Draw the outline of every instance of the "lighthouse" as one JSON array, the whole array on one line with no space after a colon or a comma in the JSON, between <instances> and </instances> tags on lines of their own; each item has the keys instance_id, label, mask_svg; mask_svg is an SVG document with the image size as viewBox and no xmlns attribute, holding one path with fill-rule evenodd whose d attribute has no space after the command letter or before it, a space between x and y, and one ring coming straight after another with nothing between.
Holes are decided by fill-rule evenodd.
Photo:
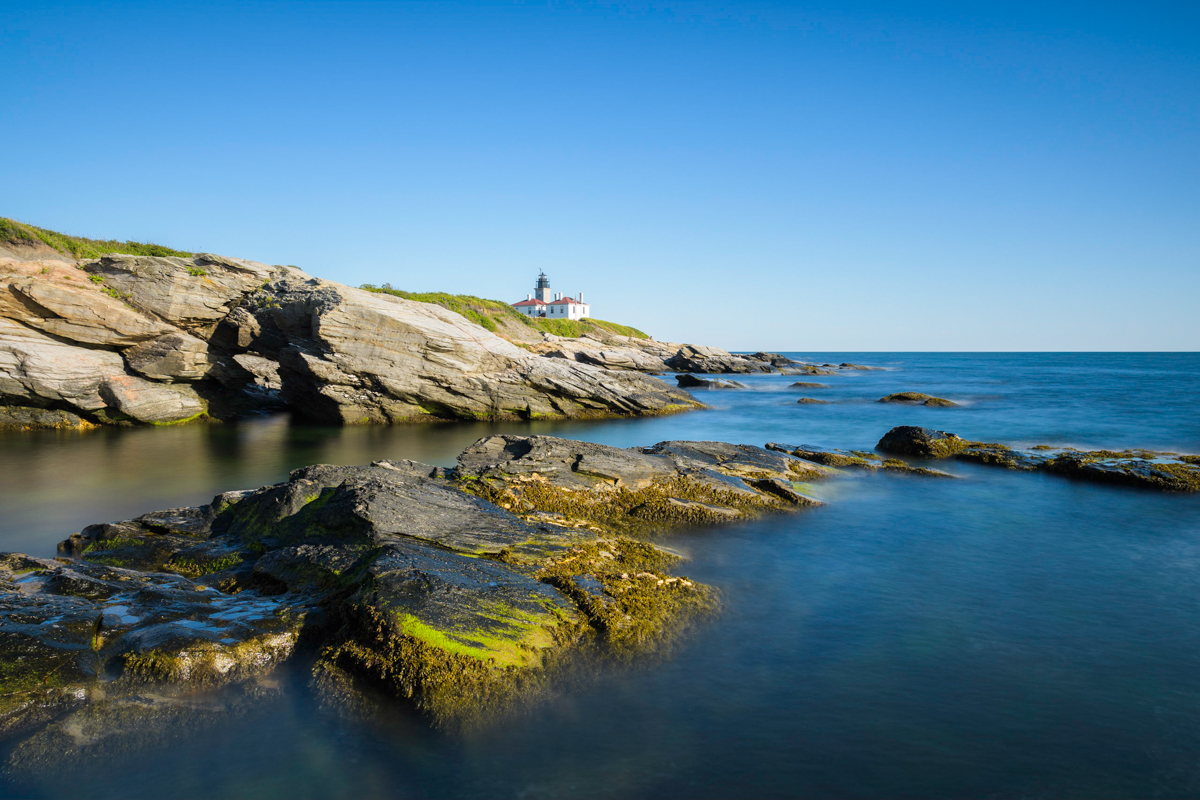
<instances>
[{"instance_id":1,"label":"lighthouse","mask_svg":"<svg viewBox=\"0 0 1200 800\"><path fill-rule=\"evenodd\" d=\"M532 317L578 320L584 318L590 317L590 306L583 302L582 292L577 298L565 297L552 291L548 277L543 271L539 273L535 288L535 294L527 295L526 299L513 304L513 307L522 313Z\"/></svg>"},{"instance_id":2,"label":"lighthouse","mask_svg":"<svg viewBox=\"0 0 1200 800\"><path fill-rule=\"evenodd\" d=\"M536 284L536 289L534 298L544 303L552 301L551 290L549 280L544 272L540 272Z\"/></svg>"}]
</instances>

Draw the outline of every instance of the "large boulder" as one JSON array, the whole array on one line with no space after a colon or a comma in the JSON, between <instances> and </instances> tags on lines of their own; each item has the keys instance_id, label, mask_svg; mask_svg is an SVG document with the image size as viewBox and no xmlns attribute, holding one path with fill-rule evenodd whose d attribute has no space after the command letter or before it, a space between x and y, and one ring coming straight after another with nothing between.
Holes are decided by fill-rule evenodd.
<instances>
[{"instance_id":1,"label":"large boulder","mask_svg":"<svg viewBox=\"0 0 1200 800\"><path fill-rule=\"evenodd\" d=\"M876 449L889 454L926 458L947 458L967 448L971 443L952 433L913 426L898 426L888 431L877 444Z\"/></svg>"},{"instance_id":2,"label":"large boulder","mask_svg":"<svg viewBox=\"0 0 1200 800\"><path fill-rule=\"evenodd\" d=\"M295 411L310 419L350 424L448 418L503 418L518 419L651 414L699 407L695 399L653 377L535 355L441 307L313 279L286 278L274 282L249 298L260 331L246 349L278 361L283 397ZM241 338L250 327L242 323L235 333Z\"/></svg>"}]
</instances>

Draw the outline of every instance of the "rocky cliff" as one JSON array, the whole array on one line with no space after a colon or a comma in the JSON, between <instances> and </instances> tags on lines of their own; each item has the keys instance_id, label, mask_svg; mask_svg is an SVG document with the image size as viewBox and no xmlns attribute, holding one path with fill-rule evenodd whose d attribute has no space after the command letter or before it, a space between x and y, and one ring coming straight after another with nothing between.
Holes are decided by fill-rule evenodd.
<instances>
[{"instance_id":1,"label":"rocky cliff","mask_svg":"<svg viewBox=\"0 0 1200 800\"><path fill-rule=\"evenodd\" d=\"M443 308L314 278L296 269L207 254L163 257L112 254L80 261L0 259L0 426L84 426L107 423L174 423L205 416L221 418L261 409L286 408L311 421L352 424L449 419L519 419L656 414L699 407L691 396L651 376L576 359L547 358L520 347Z\"/></svg>"}]
</instances>

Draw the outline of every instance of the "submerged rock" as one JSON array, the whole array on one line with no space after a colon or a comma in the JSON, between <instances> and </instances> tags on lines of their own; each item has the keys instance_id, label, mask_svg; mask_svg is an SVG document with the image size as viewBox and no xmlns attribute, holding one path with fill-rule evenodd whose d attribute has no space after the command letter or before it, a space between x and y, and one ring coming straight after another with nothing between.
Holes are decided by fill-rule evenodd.
<instances>
[{"instance_id":1,"label":"submerged rock","mask_svg":"<svg viewBox=\"0 0 1200 800\"><path fill-rule=\"evenodd\" d=\"M318 465L297 470L278 485L218 495L208 506L160 511L125 521L92 525L61 543L59 560L0 555L0 657L8 666L0 678L0 735L31 735L16 751L26 764L45 763L50 747L69 755L67 730L103 738L106 718L121 736L134 735L126 723L137 706L151 731L176 704L136 705L139 693L177 699L219 686L248 687L297 653L298 642L307 641L314 685L328 704L364 707L366 686L406 700L441 725L456 726L534 695L577 650L625 658L653 652L717 602L713 590L674 572L680 557L628 534L727 522L816 504L799 483L830 474L819 465L761 448L712 442L670 442L627 450L548 437L496 436L467 447L453 471L405 460L353 467Z\"/></svg>"},{"instance_id":2,"label":"submerged rock","mask_svg":"<svg viewBox=\"0 0 1200 800\"><path fill-rule=\"evenodd\" d=\"M807 375L828 376L838 374L836 370L814 365L805 364L797 367L782 368L778 371L784 375Z\"/></svg>"},{"instance_id":3,"label":"submerged rock","mask_svg":"<svg viewBox=\"0 0 1200 800\"><path fill-rule=\"evenodd\" d=\"M878 402L885 403L898 403L919 404L927 406L938 407L956 407L958 404L946 399L932 396L927 394L916 392L901 392L888 395L880 399Z\"/></svg>"},{"instance_id":4,"label":"submerged rock","mask_svg":"<svg viewBox=\"0 0 1200 800\"><path fill-rule=\"evenodd\" d=\"M1112 483L1170 491L1193 492L1200 490L1200 457L1143 450L1108 451L1084 451L1071 448L1058 448L1042 445L1026 449L1013 449L1002 444L970 441L951 433L910 426L903 426L891 429L878 443L877 450L887 453L929 458L950 458L1012 469L1043 471L1095 482Z\"/></svg>"},{"instance_id":5,"label":"submerged rock","mask_svg":"<svg viewBox=\"0 0 1200 800\"><path fill-rule=\"evenodd\" d=\"M743 384L737 381L717 379L701 379L689 374L683 374L675 376L679 387L690 389L696 388L701 389L741 389L748 388Z\"/></svg>"},{"instance_id":6,"label":"submerged rock","mask_svg":"<svg viewBox=\"0 0 1200 800\"><path fill-rule=\"evenodd\" d=\"M912 474L933 477L953 478L954 476L944 471L914 466L898 459L885 459L874 453L863 451L828 450L806 445L794 445L774 443L769 443L764 446L770 450L787 453L792 456L826 466L838 468L854 468Z\"/></svg>"},{"instance_id":7,"label":"submerged rock","mask_svg":"<svg viewBox=\"0 0 1200 800\"><path fill-rule=\"evenodd\" d=\"M789 388L828 388L828 385L814 382L799 382L790 383Z\"/></svg>"},{"instance_id":8,"label":"submerged rock","mask_svg":"<svg viewBox=\"0 0 1200 800\"><path fill-rule=\"evenodd\" d=\"M802 397L795 401L799 404L828 404L831 402L814 398Z\"/></svg>"}]
</instances>

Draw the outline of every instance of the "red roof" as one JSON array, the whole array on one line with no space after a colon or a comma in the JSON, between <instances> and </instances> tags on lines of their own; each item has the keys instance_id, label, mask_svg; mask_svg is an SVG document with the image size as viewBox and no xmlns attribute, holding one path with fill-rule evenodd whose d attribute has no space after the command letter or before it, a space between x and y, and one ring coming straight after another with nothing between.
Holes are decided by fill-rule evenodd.
<instances>
[{"instance_id":1,"label":"red roof","mask_svg":"<svg viewBox=\"0 0 1200 800\"><path fill-rule=\"evenodd\" d=\"M512 304L515 307L536 306L540 306L562 304L574 304L585 305L582 302L569 297L565 297L558 300L546 301L541 301L536 299L520 301Z\"/></svg>"}]
</instances>

